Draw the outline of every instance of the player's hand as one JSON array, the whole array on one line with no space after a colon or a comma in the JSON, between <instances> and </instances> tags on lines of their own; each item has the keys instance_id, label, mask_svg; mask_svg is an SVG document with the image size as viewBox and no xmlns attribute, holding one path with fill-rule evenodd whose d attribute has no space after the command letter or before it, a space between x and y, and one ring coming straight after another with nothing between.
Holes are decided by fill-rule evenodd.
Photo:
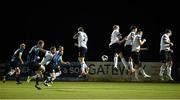
<instances>
[{"instance_id":1,"label":"player's hand","mask_svg":"<svg viewBox=\"0 0 180 100\"><path fill-rule=\"evenodd\" d=\"M146 39L143 39L144 42L146 42Z\"/></svg>"},{"instance_id":2,"label":"player's hand","mask_svg":"<svg viewBox=\"0 0 180 100\"><path fill-rule=\"evenodd\" d=\"M78 46L78 44L76 43L74 43L74 46Z\"/></svg>"},{"instance_id":3,"label":"player's hand","mask_svg":"<svg viewBox=\"0 0 180 100\"><path fill-rule=\"evenodd\" d=\"M124 40L128 40L126 35L124 38Z\"/></svg>"},{"instance_id":4,"label":"player's hand","mask_svg":"<svg viewBox=\"0 0 180 100\"><path fill-rule=\"evenodd\" d=\"M173 51L174 50L170 49L170 52L173 53Z\"/></svg>"},{"instance_id":5,"label":"player's hand","mask_svg":"<svg viewBox=\"0 0 180 100\"><path fill-rule=\"evenodd\" d=\"M70 62L65 62L65 64L70 64Z\"/></svg>"},{"instance_id":6,"label":"player's hand","mask_svg":"<svg viewBox=\"0 0 180 100\"><path fill-rule=\"evenodd\" d=\"M173 43L171 41L170 45L173 46Z\"/></svg>"}]
</instances>

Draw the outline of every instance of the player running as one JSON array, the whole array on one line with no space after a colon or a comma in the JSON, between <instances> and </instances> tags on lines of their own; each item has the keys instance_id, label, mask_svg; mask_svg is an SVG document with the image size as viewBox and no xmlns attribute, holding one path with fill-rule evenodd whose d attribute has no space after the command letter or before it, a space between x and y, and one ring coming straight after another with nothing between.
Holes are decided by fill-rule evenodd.
<instances>
[{"instance_id":1,"label":"player running","mask_svg":"<svg viewBox=\"0 0 180 100\"><path fill-rule=\"evenodd\" d=\"M11 59L10 64L11 70L7 73L8 74L4 76L3 79L3 83L5 83L6 79L7 76L11 76L14 75L15 72L16 81L16 84L21 84L20 79L20 71L21 73L20 66L21 68L24 63L23 58L22 60L23 51L25 50L25 46L27 46L23 43L21 43L20 46L20 48L15 51Z\"/></svg>"},{"instance_id":2,"label":"player running","mask_svg":"<svg viewBox=\"0 0 180 100\"><path fill-rule=\"evenodd\" d=\"M40 59L39 56L39 52L41 51L45 53L47 51L43 49L44 45L44 41L43 40L39 40L37 43L37 45L33 46L29 52L27 58L27 64L29 68L29 72L28 73L29 75L27 79L28 84L32 78L34 72L36 74L34 78L35 78L36 82L35 86L37 89L41 89L40 85L39 87L39 82L40 78L43 78L43 74L45 71L45 67L43 65L39 64L38 60Z\"/></svg>"}]
</instances>

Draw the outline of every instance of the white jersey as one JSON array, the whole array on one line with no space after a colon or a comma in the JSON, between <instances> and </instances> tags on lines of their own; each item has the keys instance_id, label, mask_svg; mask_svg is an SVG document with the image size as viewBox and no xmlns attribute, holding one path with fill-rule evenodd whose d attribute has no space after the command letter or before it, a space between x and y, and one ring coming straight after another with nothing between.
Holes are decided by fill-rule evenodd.
<instances>
[{"instance_id":1,"label":"white jersey","mask_svg":"<svg viewBox=\"0 0 180 100\"><path fill-rule=\"evenodd\" d=\"M164 43L166 42L170 42L170 39L168 35L166 34L165 34L161 37L160 46L160 51L163 50L168 50L169 52L170 48L170 44Z\"/></svg>"},{"instance_id":2,"label":"white jersey","mask_svg":"<svg viewBox=\"0 0 180 100\"><path fill-rule=\"evenodd\" d=\"M119 40L118 36L121 35L119 31L120 30L114 30L111 35L111 41L109 45L109 46L119 41Z\"/></svg>"},{"instance_id":3,"label":"white jersey","mask_svg":"<svg viewBox=\"0 0 180 100\"><path fill-rule=\"evenodd\" d=\"M79 31L78 34L79 34L78 37L78 47L82 47L87 48L87 44L88 38L87 34L85 32Z\"/></svg>"},{"instance_id":4,"label":"white jersey","mask_svg":"<svg viewBox=\"0 0 180 100\"><path fill-rule=\"evenodd\" d=\"M47 65L52 59L54 55L54 53L53 55L50 51L46 51L45 55L40 63L42 65Z\"/></svg>"},{"instance_id":5,"label":"white jersey","mask_svg":"<svg viewBox=\"0 0 180 100\"><path fill-rule=\"evenodd\" d=\"M128 45L132 45L133 44L133 40L135 37L135 32L130 32L129 35L128 35L124 46Z\"/></svg>"},{"instance_id":6,"label":"white jersey","mask_svg":"<svg viewBox=\"0 0 180 100\"><path fill-rule=\"evenodd\" d=\"M141 47L140 42L139 44L140 39L141 41L142 35L138 35L140 34L136 35L135 36L132 43L132 52L139 52Z\"/></svg>"}]
</instances>

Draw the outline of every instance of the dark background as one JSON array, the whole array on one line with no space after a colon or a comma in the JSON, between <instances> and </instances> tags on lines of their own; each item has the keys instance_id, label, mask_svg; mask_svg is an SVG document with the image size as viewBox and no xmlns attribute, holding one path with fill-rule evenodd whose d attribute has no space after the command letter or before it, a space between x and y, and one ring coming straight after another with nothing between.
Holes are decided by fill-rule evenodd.
<instances>
[{"instance_id":1,"label":"dark background","mask_svg":"<svg viewBox=\"0 0 180 100\"><path fill-rule=\"evenodd\" d=\"M115 24L119 24L121 28L121 32L124 36L129 34L129 27L132 25L139 25L143 29L144 33L144 37L148 40L143 47L147 47L151 50L147 51L142 51L142 61L148 61L150 62L155 61L160 62L159 49L159 44L161 36L166 28L172 29L173 33L171 39L174 44L174 51L173 58L174 62L178 62L179 48L178 44L179 12L179 7L177 6L178 2L168 1L146 1L148 0L140 1L132 1L128 0L124 1L110 1L112 2L102 1L97 2L93 1L89 2L90 1L83 1L68 1L50 2L51 1L44 2L36 2L28 1L24 2L20 1L6 2L2 3L1 16L1 36L0 43L1 47L0 52L0 61L5 61L9 60L16 49L19 48L19 44L23 42L27 45L24 55L25 56L31 47L35 45L38 40L41 39L45 41L45 49L49 49L51 45L52 46L56 46L63 45L65 48L64 60L73 61L77 61L77 48L73 44L77 41L72 39L73 35L77 32L77 28L80 26L84 27L87 34L89 38L88 45L88 52L86 58L87 61L100 61L101 54L105 54L110 57L109 61L113 61L113 55L109 49L108 45L110 41L110 37L112 30L112 26Z\"/></svg>"}]
</instances>

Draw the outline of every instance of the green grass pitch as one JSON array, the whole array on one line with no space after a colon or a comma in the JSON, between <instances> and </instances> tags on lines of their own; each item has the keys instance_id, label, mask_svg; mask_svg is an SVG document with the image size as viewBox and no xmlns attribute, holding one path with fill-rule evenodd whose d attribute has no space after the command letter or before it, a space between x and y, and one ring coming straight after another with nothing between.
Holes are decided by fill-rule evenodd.
<instances>
[{"instance_id":1,"label":"green grass pitch","mask_svg":"<svg viewBox=\"0 0 180 100\"><path fill-rule=\"evenodd\" d=\"M16 86L15 81L8 81L5 83L0 82L0 99L180 99L180 84L176 83L146 83L128 82L130 83L124 82L54 82L54 83L51 87L47 87L42 85L42 90L37 90L34 86L35 82L33 80L29 83L23 82L23 84L17 85Z\"/></svg>"}]
</instances>

